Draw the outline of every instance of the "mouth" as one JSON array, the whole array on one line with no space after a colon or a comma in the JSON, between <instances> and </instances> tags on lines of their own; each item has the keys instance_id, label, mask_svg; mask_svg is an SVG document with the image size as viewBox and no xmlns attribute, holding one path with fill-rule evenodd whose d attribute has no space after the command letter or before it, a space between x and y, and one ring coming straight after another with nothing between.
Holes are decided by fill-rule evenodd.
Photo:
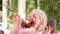
<instances>
[{"instance_id":1,"label":"mouth","mask_svg":"<svg viewBox=\"0 0 60 34\"><path fill-rule=\"evenodd\" d=\"M32 22L28 20L23 20L22 24L21 25L23 29L26 28L30 28L32 26Z\"/></svg>"}]
</instances>

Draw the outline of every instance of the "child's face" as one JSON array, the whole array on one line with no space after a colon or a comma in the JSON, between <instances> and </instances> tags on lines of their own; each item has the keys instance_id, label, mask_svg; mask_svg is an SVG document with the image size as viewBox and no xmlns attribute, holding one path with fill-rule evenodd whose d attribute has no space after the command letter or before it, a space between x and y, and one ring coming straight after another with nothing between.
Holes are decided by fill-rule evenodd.
<instances>
[{"instance_id":1,"label":"child's face","mask_svg":"<svg viewBox=\"0 0 60 34\"><path fill-rule=\"evenodd\" d=\"M40 20L41 22L40 17L40 16L37 11L34 10L28 15L27 20L28 20L33 24L31 26L37 29L38 29L38 26L39 28L41 24Z\"/></svg>"}]
</instances>

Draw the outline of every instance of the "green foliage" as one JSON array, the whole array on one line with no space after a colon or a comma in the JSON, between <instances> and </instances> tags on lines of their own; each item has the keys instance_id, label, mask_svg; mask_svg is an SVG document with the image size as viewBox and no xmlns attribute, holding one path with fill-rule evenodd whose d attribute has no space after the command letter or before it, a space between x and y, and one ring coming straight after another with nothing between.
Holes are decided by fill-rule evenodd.
<instances>
[{"instance_id":1,"label":"green foliage","mask_svg":"<svg viewBox=\"0 0 60 34\"><path fill-rule=\"evenodd\" d=\"M40 9L41 9L46 12L46 13L48 17L48 18L52 19L55 18L59 19L60 17L60 0L40 0ZM26 1L26 5L27 9L26 7L27 13L27 14L30 13L31 10L37 8L37 0L28 0Z\"/></svg>"},{"instance_id":2,"label":"green foliage","mask_svg":"<svg viewBox=\"0 0 60 34\"><path fill-rule=\"evenodd\" d=\"M26 0L26 4L27 10L29 9L30 10L35 9L37 6L37 0Z\"/></svg>"},{"instance_id":3,"label":"green foliage","mask_svg":"<svg viewBox=\"0 0 60 34\"><path fill-rule=\"evenodd\" d=\"M48 17L48 18L53 19L54 18L58 18L56 19L60 18L60 0L41 0L40 3L40 8L46 12Z\"/></svg>"},{"instance_id":4,"label":"green foliage","mask_svg":"<svg viewBox=\"0 0 60 34\"><path fill-rule=\"evenodd\" d=\"M11 2L10 6L11 6L8 11L7 16L8 14L8 23L13 23L13 15L14 13L18 13L18 0L12 0L8 2Z\"/></svg>"},{"instance_id":5,"label":"green foliage","mask_svg":"<svg viewBox=\"0 0 60 34\"><path fill-rule=\"evenodd\" d=\"M0 4L2 4L2 0L0 0Z\"/></svg>"},{"instance_id":6,"label":"green foliage","mask_svg":"<svg viewBox=\"0 0 60 34\"><path fill-rule=\"evenodd\" d=\"M60 32L60 18L57 22L57 29L58 27L57 31Z\"/></svg>"},{"instance_id":7,"label":"green foliage","mask_svg":"<svg viewBox=\"0 0 60 34\"><path fill-rule=\"evenodd\" d=\"M31 11L32 10L37 8L37 0L26 0L26 17Z\"/></svg>"},{"instance_id":8,"label":"green foliage","mask_svg":"<svg viewBox=\"0 0 60 34\"><path fill-rule=\"evenodd\" d=\"M18 10L18 0L12 0L11 3L11 8L12 12L15 12L15 14Z\"/></svg>"}]
</instances>

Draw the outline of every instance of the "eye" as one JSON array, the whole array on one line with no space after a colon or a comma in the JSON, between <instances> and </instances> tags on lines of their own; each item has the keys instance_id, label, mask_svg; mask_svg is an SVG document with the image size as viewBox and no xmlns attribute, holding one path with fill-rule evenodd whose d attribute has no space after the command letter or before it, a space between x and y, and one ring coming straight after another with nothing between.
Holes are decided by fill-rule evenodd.
<instances>
[{"instance_id":1,"label":"eye","mask_svg":"<svg viewBox=\"0 0 60 34\"><path fill-rule=\"evenodd\" d=\"M38 17L34 14L33 13L33 18L37 19L35 18Z\"/></svg>"}]
</instances>

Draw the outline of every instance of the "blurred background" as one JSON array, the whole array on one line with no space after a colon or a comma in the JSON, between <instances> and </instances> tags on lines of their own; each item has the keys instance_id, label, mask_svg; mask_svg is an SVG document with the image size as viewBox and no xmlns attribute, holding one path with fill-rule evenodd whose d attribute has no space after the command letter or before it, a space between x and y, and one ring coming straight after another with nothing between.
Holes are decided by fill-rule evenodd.
<instances>
[{"instance_id":1,"label":"blurred background","mask_svg":"<svg viewBox=\"0 0 60 34\"><path fill-rule=\"evenodd\" d=\"M50 19L52 21L56 21L56 31L59 32L60 32L60 0L40 0L40 1L39 5L41 10L42 10L47 14L48 20ZM8 0L8 8L9 6L7 14L8 16L7 15L8 19L8 23L11 23L12 25L13 21L13 16L12 18L13 14L14 13L18 13L18 0ZM37 0L26 0L26 11L25 9L26 16L32 11L30 10L37 9L38 5L36 4L38 3ZM2 0L0 0L0 1L1 1Z\"/></svg>"},{"instance_id":2,"label":"blurred background","mask_svg":"<svg viewBox=\"0 0 60 34\"><path fill-rule=\"evenodd\" d=\"M0 0L0 22L2 22L2 0Z\"/></svg>"}]
</instances>

